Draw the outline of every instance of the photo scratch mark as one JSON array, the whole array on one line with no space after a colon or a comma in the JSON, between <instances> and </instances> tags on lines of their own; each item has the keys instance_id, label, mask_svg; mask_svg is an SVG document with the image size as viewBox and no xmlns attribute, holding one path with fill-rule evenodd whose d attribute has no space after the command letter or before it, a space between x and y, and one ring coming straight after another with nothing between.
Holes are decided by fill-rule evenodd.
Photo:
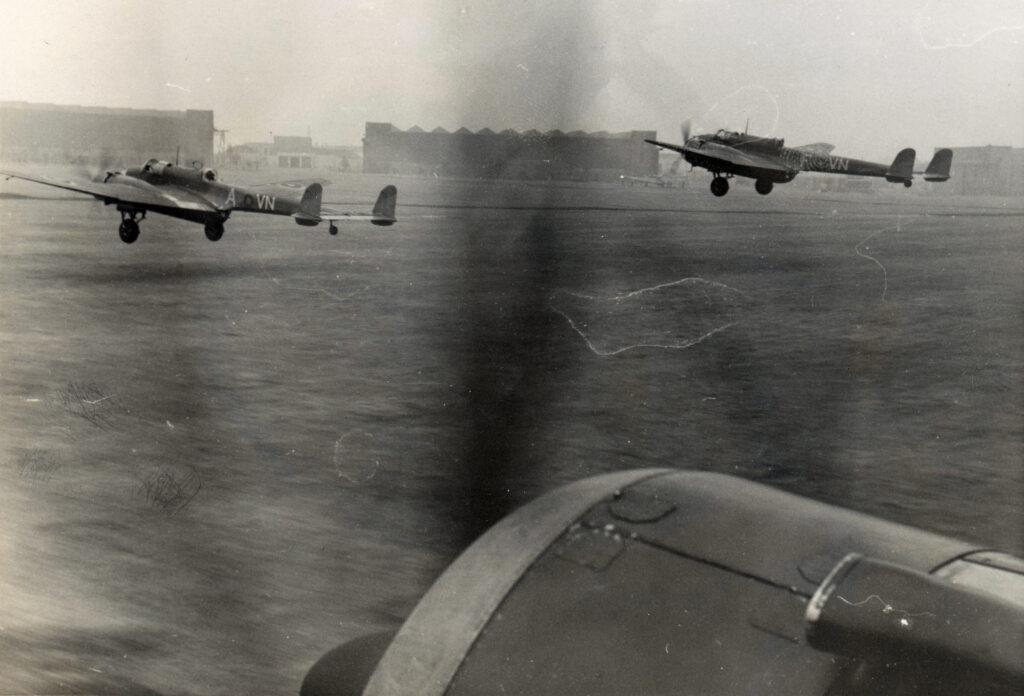
<instances>
[{"instance_id":1,"label":"photo scratch mark","mask_svg":"<svg viewBox=\"0 0 1024 696\"><path fill-rule=\"evenodd\" d=\"M915 16L914 25L922 48L929 50L961 49L974 47L998 34L1019 31L1024 31L1024 21L1004 24L997 24L987 20L984 13L980 12L972 5L962 5L959 15L954 7L944 4L940 6L933 6L934 12L924 11Z\"/></svg>"},{"instance_id":2,"label":"photo scratch mark","mask_svg":"<svg viewBox=\"0 0 1024 696\"><path fill-rule=\"evenodd\" d=\"M883 289L881 298L882 302L887 302L887 271L884 265L876 258L864 252L869 248L866 245L870 240L884 232L884 228L873 233L856 245L854 250L857 255L874 263L882 270L883 276ZM897 224L897 231L900 229Z\"/></svg>"},{"instance_id":3,"label":"photo scratch mark","mask_svg":"<svg viewBox=\"0 0 1024 696\"><path fill-rule=\"evenodd\" d=\"M376 445L373 435L361 430L353 430L341 436L335 441L334 448L333 463L337 477L342 478L354 484L359 484L367 482L375 477L380 466L380 459L376 452ZM366 458L372 459L372 468L368 474L357 479L348 473L358 467L360 461L365 461ZM357 440L346 444L346 440ZM362 468L366 468L365 464Z\"/></svg>"},{"instance_id":4,"label":"photo scratch mark","mask_svg":"<svg viewBox=\"0 0 1024 696\"><path fill-rule=\"evenodd\" d=\"M923 616L928 616L935 617L936 615L931 612L918 612L914 613L899 609L884 600L878 594L872 594L863 600L855 602L853 602L840 595L835 596L841 601L850 606L857 607L864 606L873 601L878 602L882 608L882 612L887 614L892 613L902 614L905 618L901 620L901 626L909 628L911 625L908 619Z\"/></svg>"},{"instance_id":5,"label":"photo scratch mark","mask_svg":"<svg viewBox=\"0 0 1024 696\"><path fill-rule=\"evenodd\" d=\"M284 290L288 290L308 292L317 292L322 293L338 302L345 302L363 293L367 289L366 285L341 296L322 288L288 285L284 284L277 278L269 278L273 283Z\"/></svg>"},{"instance_id":6,"label":"photo scratch mark","mask_svg":"<svg viewBox=\"0 0 1024 696\"><path fill-rule=\"evenodd\" d=\"M717 123L723 121L723 114L727 114L726 118L735 118L735 107L728 103L743 92L748 91L759 92L767 96L773 107L774 112L771 126L767 129L767 134L773 134L776 130L781 112L777 98L769 89L761 85L751 84L742 86L730 93L710 107L702 116L701 121L705 123ZM739 100L743 104L749 104L749 101Z\"/></svg>"},{"instance_id":7,"label":"photo scratch mark","mask_svg":"<svg viewBox=\"0 0 1024 696\"><path fill-rule=\"evenodd\" d=\"M128 410L115 393L105 394L101 387L92 383L84 383L72 382L58 392L57 399L66 411L84 419L102 429L108 429L112 427L120 416L127 414Z\"/></svg>"},{"instance_id":8,"label":"photo scratch mark","mask_svg":"<svg viewBox=\"0 0 1024 696\"><path fill-rule=\"evenodd\" d=\"M32 482L44 483L49 481L63 469L63 464L49 451L42 449L35 448L20 452L17 457L15 463L18 476L23 479Z\"/></svg>"},{"instance_id":9,"label":"photo scratch mark","mask_svg":"<svg viewBox=\"0 0 1024 696\"><path fill-rule=\"evenodd\" d=\"M163 469L152 473L140 482L139 491L149 505L169 515L182 510L189 505L202 489L202 481L198 471L195 467L189 466L182 471Z\"/></svg>"},{"instance_id":10,"label":"photo scratch mark","mask_svg":"<svg viewBox=\"0 0 1024 696\"><path fill-rule=\"evenodd\" d=\"M601 357L613 356L637 348L684 349L698 344L740 322L747 303L746 293L718 282L692 277L648 287L611 297L599 297L562 290L556 291L550 299L551 310L563 316L592 352Z\"/></svg>"}]
</instances>

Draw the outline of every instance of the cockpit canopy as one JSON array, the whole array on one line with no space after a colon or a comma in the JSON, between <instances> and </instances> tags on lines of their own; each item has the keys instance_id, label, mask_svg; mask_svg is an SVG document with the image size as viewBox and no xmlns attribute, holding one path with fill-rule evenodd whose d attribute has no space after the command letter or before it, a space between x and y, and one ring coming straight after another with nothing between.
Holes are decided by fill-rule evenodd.
<instances>
[{"instance_id":1,"label":"cockpit canopy","mask_svg":"<svg viewBox=\"0 0 1024 696\"><path fill-rule=\"evenodd\" d=\"M194 182L198 180L206 182L216 182L218 178L217 172L211 168L202 168L197 165L193 168L182 167L154 158L147 161L143 166L141 170L143 177L155 177L162 178L173 175L173 179L179 183Z\"/></svg>"},{"instance_id":2,"label":"cockpit canopy","mask_svg":"<svg viewBox=\"0 0 1024 696\"><path fill-rule=\"evenodd\" d=\"M774 138L764 138L720 129L715 135L715 138L718 142L735 147L743 147L776 152L782 149L784 145L784 139Z\"/></svg>"},{"instance_id":3,"label":"cockpit canopy","mask_svg":"<svg viewBox=\"0 0 1024 696\"><path fill-rule=\"evenodd\" d=\"M142 169L143 173L151 173L157 176L161 176L165 174L167 170L175 166L168 162L158 160L154 158L146 162Z\"/></svg>"}]
</instances>

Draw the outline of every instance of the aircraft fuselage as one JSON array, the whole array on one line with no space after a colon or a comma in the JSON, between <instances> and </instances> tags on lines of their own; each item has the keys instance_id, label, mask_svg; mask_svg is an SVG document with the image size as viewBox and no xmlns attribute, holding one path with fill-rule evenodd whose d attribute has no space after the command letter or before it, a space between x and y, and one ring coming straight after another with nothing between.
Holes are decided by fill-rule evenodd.
<instances>
[{"instance_id":1,"label":"aircraft fuselage","mask_svg":"<svg viewBox=\"0 0 1024 696\"><path fill-rule=\"evenodd\" d=\"M821 153L810 152L791 148L782 148L779 154L780 158L788 165L800 171L808 171L869 176L884 177L888 169L887 165L861 160Z\"/></svg>"},{"instance_id":2,"label":"aircraft fuselage","mask_svg":"<svg viewBox=\"0 0 1024 696\"><path fill-rule=\"evenodd\" d=\"M171 186L181 190L182 197L195 196L217 209L219 213L200 212L170 207L164 209L150 208L155 212L185 219L202 222L218 218L225 219L231 211L256 212L291 216L299 210L299 199L295 197L248 189L238 186L225 184L217 180L216 171L207 168L199 169L176 166L169 163L151 160L142 167L130 168L123 174L111 173L105 181L109 183L124 183L135 186L151 186L157 188L164 196L173 195Z\"/></svg>"},{"instance_id":3,"label":"aircraft fuselage","mask_svg":"<svg viewBox=\"0 0 1024 696\"><path fill-rule=\"evenodd\" d=\"M881 177L885 177L889 168L882 164L824 153L784 147L782 139L760 138L731 134L732 142L719 142L719 138L694 137L687 141L684 157L689 163L715 172L771 181L777 183L790 182L800 171L807 171ZM732 152L750 153L753 158L771 160L777 167L759 166L755 163L747 164L737 161Z\"/></svg>"}]
</instances>

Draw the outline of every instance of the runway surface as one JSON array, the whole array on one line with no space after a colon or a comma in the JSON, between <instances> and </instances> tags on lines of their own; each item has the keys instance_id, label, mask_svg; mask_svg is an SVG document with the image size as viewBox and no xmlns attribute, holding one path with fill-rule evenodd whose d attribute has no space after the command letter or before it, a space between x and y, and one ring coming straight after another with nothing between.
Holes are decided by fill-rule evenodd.
<instances>
[{"instance_id":1,"label":"runway surface","mask_svg":"<svg viewBox=\"0 0 1024 696\"><path fill-rule=\"evenodd\" d=\"M740 185L722 200L694 191L398 179L400 222L389 229L353 224L334 237L278 217L236 214L219 243L207 242L200 226L151 215L134 246L117 240L117 212L89 200L0 199L0 399L0 693L296 693L305 672L321 654L346 639L398 624L440 570L490 519L556 485L617 468L668 466L729 472L888 519L1023 554L1024 538L1024 202L937 198L897 190L874 196L807 193L781 187L765 198ZM344 175L324 195L341 208L370 206L383 178Z\"/></svg>"}]
</instances>

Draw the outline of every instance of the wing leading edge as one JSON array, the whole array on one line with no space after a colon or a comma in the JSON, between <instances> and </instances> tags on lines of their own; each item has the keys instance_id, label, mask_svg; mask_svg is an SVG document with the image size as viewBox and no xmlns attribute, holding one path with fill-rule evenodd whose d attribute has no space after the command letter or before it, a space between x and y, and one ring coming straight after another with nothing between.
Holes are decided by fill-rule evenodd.
<instances>
[{"instance_id":1,"label":"wing leading edge","mask_svg":"<svg viewBox=\"0 0 1024 696\"><path fill-rule=\"evenodd\" d=\"M32 176L10 171L0 171L0 176L19 179L92 196L108 204L118 204L139 208L149 208L180 209L201 212L216 212L216 208L206 200L192 193L178 187L167 187L160 189L138 179L121 175L113 175L113 180L104 182L84 182L72 180L60 180L40 175Z\"/></svg>"}]
</instances>

